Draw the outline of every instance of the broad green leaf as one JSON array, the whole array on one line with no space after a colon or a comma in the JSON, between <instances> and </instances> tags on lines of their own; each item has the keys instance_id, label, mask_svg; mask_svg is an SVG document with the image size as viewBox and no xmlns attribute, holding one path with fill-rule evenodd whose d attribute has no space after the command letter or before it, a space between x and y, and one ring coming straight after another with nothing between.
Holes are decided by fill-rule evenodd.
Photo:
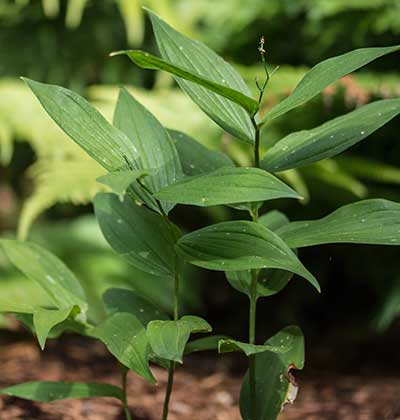
<instances>
[{"instance_id":1,"label":"broad green leaf","mask_svg":"<svg viewBox=\"0 0 400 420\"><path fill-rule=\"evenodd\" d=\"M45 346L46 340L52 328L64 321L70 314L73 309L71 306L71 308L55 309L36 308L33 313L33 323L34 327L41 349L43 350Z\"/></svg>"},{"instance_id":2,"label":"broad green leaf","mask_svg":"<svg viewBox=\"0 0 400 420\"><path fill-rule=\"evenodd\" d=\"M0 313L6 313L27 314L32 314L34 311L34 306L27 304L19 302L15 303L15 302L6 301L6 300L0 298Z\"/></svg>"},{"instance_id":3,"label":"broad green leaf","mask_svg":"<svg viewBox=\"0 0 400 420\"><path fill-rule=\"evenodd\" d=\"M60 382L38 381L36 382L31 382L23 383L5 388L0 390L0 395L7 395L35 401L48 402L71 398L75 399L80 398L107 397L113 397L123 401L123 394L121 389L115 385L96 383L72 382Z\"/></svg>"},{"instance_id":4,"label":"broad green leaf","mask_svg":"<svg viewBox=\"0 0 400 420\"><path fill-rule=\"evenodd\" d=\"M397 203L381 199L369 199L346 205L336 210L324 218L316 220L292 222L284 226L277 231L279 235L290 247L295 248L330 243L356 243L390 245L400 245L400 203Z\"/></svg>"},{"instance_id":5,"label":"broad green leaf","mask_svg":"<svg viewBox=\"0 0 400 420\"><path fill-rule=\"evenodd\" d=\"M248 221L230 221L209 226L185 235L178 240L176 248L179 254L187 261L194 265L213 270L230 271L269 268L278 268L298 274L306 279L319 291L320 287L314 276L303 266L294 253L279 236L260 224Z\"/></svg>"},{"instance_id":6,"label":"broad green leaf","mask_svg":"<svg viewBox=\"0 0 400 420\"><path fill-rule=\"evenodd\" d=\"M289 271L272 268L267 268L259 271L257 277L257 297L265 297L273 295L281 291L293 277L293 273ZM251 295L251 289L252 275L250 270L246 270L242 271L229 271L225 272L226 277L231 286L240 292L245 294L250 297ZM277 210L273 210L266 213L259 218L259 223L274 232L279 228L289 222L289 220L285 214Z\"/></svg>"},{"instance_id":7,"label":"broad green leaf","mask_svg":"<svg viewBox=\"0 0 400 420\"><path fill-rule=\"evenodd\" d=\"M0 246L2 246L7 256L16 267L30 279L38 284L49 296L55 305L60 309L69 308L76 305L85 313L87 306L84 292L78 280L75 276L65 265L59 258L40 246L30 242L7 239L0 239Z\"/></svg>"},{"instance_id":8,"label":"broad green leaf","mask_svg":"<svg viewBox=\"0 0 400 420\"><path fill-rule=\"evenodd\" d=\"M175 263L175 255L173 247L174 241L168 226L161 216L142 206L137 205L127 197L122 203L114 194L97 194L94 201L95 214L103 234L113 249L135 267L151 274L162 276L173 276Z\"/></svg>"},{"instance_id":9,"label":"broad green leaf","mask_svg":"<svg viewBox=\"0 0 400 420\"><path fill-rule=\"evenodd\" d=\"M232 167L235 166L232 160L228 156L223 153L209 149L186 134L173 130L169 130L170 135L175 144L182 166L184 174L189 176L198 175L211 172L222 167L228 166Z\"/></svg>"},{"instance_id":10,"label":"broad green leaf","mask_svg":"<svg viewBox=\"0 0 400 420\"><path fill-rule=\"evenodd\" d=\"M211 350L218 350L218 344L220 340L229 339L229 337L222 335L214 335L212 336L208 336L193 340L187 343L185 349L184 354L188 354L196 352Z\"/></svg>"},{"instance_id":11,"label":"broad green leaf","mask_svg":"<svg viewBox=\"0 0 400 420\"><path fill-rule=\"evenodd\" d=\"M124 197L128 190L131 185L139 179L143 178L151 173L151 171L146 169L141 169L137 170L127 170L109 173L98 178L97 177L97 182L99 182L110 187L113 193L117 194L121 201L123 201Z\"/></svg>"},{"instance_id":12,"label":"broad green leaf","mask_svg":"<svg viewBox=\"0 0 400 420\"><path fill-rule=\"evenodd\" d=\"M137 164L139 168L150 170L156 173L143 179L143 184L153 193L170 184L175 182L181 178L183 174L179 157L174 144L167 131L153 115L131 95L124 89L121 88L114 116L114 125L128 137L138 152ZM167 204L162 206L167 213L173 206ZM150 201L150 205L157 211L157 207Z\"/></svg>"},{"instance_id":13,"label":"broad green leaf","mask_svg":"<svg viewBox=\"0 0 400 420\"><path fill-rule=\"evenodd\" d=\"M337 155L365 138L388 122L400 113L400 99L387 99L374 102L357 109L345 115L336 118L310 130L304 130L290 134L278 142L269 150L262 160L261 167L272 172L276 172L307 165L317 161Z\"/></svg>"},{"instance_id":14,"label":"broad green leaf","mask_svg":"<svg viewBox=\"0 0 400 420\"><path fill-rule=\"evenodd\" d=\"M67 89L53 85L40 83L29 79L23 79L37 97L43 107L60 128L75 142L81 147L94 159L109 171L124 169L128 168L127 160L132 167L136 168L136 160L138 155L134 145L123 133L106 121L104 117L91 105L83 98L77 94Z\"/></svg>"},{"instance_id":15,"label":"broad green leaf","mask_svg":"<svg viewBox=\"0 0 400 420\"><path fill-rule=\"evenodd\" d=\"M290 348L291 342L286 343L278 345L267 345L269 344L261 345L257 345L238 341L230 339L224 339L219 341L218 348L219 353L237 352L235 351L243 352L247 357L256 354L262 353L266 351L276 353L283 353L287 352Z\"/></svg>"},{"instance_id":16,"label":"broad green leaf","mask_svg":"<svg viewBox=\"0 0 400 420\"><path fill-rule=\"evenodd\" d=\"M149 367L149 360L151 350L146 335L146 330L140 320L130 313L115 313L91 331L91 335L104 343L109 351L124 365L145 379L153 383L157 383Z\"/></svg>"},{"instance_id":17,"label":"broad green leaf","mask_svg":"<svg viewBox=\"0 0 400 420\"><path fill-rule=\"evenodd\" d=\"M269 200L286 197L293 198L299 198L297 193L277 178L265 171L257 168L224 167L210 173L191 177L187 177L182 180L163 189L155 195L159 200L170 201L176 203L203 206L208 206L224 204L243 203Z\"/></svg>"},{"instance_id":18,"label":"broad green leaf","mask_svg":"<svg viewBox=\"0 0 400 420\"><path fill-rule=\"evenodd\" d=\"M187 341L192 333L204 333L209 332L213 329L206 321L199 317L195 316L184 316L176 321L152 321L148 324L146 334L152 349L155 354L161 358L182 363L182 359Z\"/></svg>"},{"instance_id":19,"label":"broad green leaf","mask_svg":"<svg viewBox=\"0 0 400 420\"><path fill-rule=\"evenodd\" d=\"M106 309L109 314L113 314L119 312L131 313L146 327L150 321L158 319L167 320L168 316L154 305L146 299L131 290L123 289L113 288L107 290L103 295L103 299Z\"/></svg>"},{"instance_id":20,"label":"broad green leaf","mask_svg":"<svg viewBox=\"0 0 400 420\"><path fill-rule=\"evenodd\" d=\"M289 326L282 330L265 342L265 345L274 346L284 345L289 342L291 343L289 351L280 354L269 352L264 352L255 356L256 398L256 415L252 417L250 399L251 392L248 372L245 376L240 395L240 412L244 420L276 420L286 402L293 402L297 393L297 386L293 377L290 371L292 368L297 369L303 369L304 365L304 338L300 329L295 326Z\"/></svg>"},{"instance_id":21,"label":"broad green leaf","mask_svg":"<svg viewBox=\"0 0 400 420\"><path fill-rule=\"evenodd\" d=\"M245 94L220 83L217 83L211 80L206 76L200 76L198 72L189 71L182 67L175 65L168 61L159 58L146 52L138 50L127 50L114 53L111 55L126 55L137 65L145 69L162 70L172 74L178 77L197 84L239 105L246 110L249 115L252 116L258 111L259 105L257 101Z\"/></svg>"},{"instance_id":22,"label":"broad green leaf","mask_svg":"<svg viewBox=\"0 0 400 420\"><path fill-rule=\"evenodd\" d=\"M251 96L249 89L239 74L232 67L213 51L203 44L192 40L176 31L152 12L149 13L157 43L162 58L174 64L199 77L204 77L215 83L225 85L230 88L242 93L247 96ZM254 143L254 127L248 114L242 107L223 97L193 82L176 77L177 83L202 110L221 127L246 143Z\"/></svg>"},{"instance_id":23,"label":"broad green leaf","mask_svg":"<svg viewBox=\"0 0 400 420\"><path fill-rule=\"evenodd\" d=\"M314 66L303 78L296 87L292 94L274 107L268 112L263 121L265 123L284 114L302 104L315 96L319 93L326 87L348 74L362 67L372 61L382 56L400 50L400 45L396 46L358 49L323 61Z\"/></svg>"},{"instance_id":24,"label":"broad green leaf","mask_svg":"<svg viewBox=\"0 0 400 420\"><path fill-rule=\"evenodd\" d=\"M283 213L277 210L273 210L266 213L259 217L259 223L260 223L267 228L273 231L274 232L280 228L281 227L289 223L290 223L290 221L287 216Z\"/></svg>"}]
</instances>

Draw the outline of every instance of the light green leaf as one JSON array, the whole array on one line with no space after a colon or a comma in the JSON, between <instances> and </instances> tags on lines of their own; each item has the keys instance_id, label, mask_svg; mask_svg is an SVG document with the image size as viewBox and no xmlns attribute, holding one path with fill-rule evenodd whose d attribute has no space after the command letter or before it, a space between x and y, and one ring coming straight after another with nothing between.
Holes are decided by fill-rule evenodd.
<instances>
[{"instance_id":1,"label":"light green leaf","mask_svg":"<svg viewBox=\"0 0 400 420\"><path fill-rule=\"evenodd\" d=\"M182 166L184 174L189 176L198 175L211 172L222 167L230 166L231 167L235 166L232 160L228 156L223 153L209 149L189 136L176 130L169 130L170 135L175 144Z\"/></svg>"},{"instance_id":2,"label":"light green leaf","mask_svg":"<svg viewBox=\"0 0 400 420\"><path fill-rule=\"evenodd\" d=\"M272 210L260 216L258 222L260 223L267 228L273 231L274 232L280 228L280 227L284 226L290 222L289 218L283 213L281 211L277 210Z\"/></svg>"},{"instance_id":3,"label":"light green leaf","mask_svg":"<svg viewBox=\"0 0 400 420\"><path fill-rule=\"evenodd\" d=\"M275 172L307 165L317 161L337 155L365 138L392 119L400 113L400 99L387 99L373 102L347 114L336 118L310 130L305 130L289 134L273 146L267 153L262 160L261 167L271 172Z\"/></svg>"},{"instance_id":4,"label":"light green leaf","mask_svg":"<svg viewBox=\"0 0 400 420\"><path fill-rule=\"evenodd\" d=\"M182 67L175 65L168 61L159 58L146 52L138 50L127 50L114 53L111 55L126 55L137 65L145 69L162 70L189 81L197 84L239 105L246 110L249 115L252 116L258 111L259 105L257 101L245 94L220 83L217 83L204 76L200 76L197 72L189 71Z\"/></svg>"},{"instance_id":5,"label":"light green leaf","mask_svg":"<svg viewBox=\"0 0 400 420\"><path fill-rule=\"evenodd\" d=\"M282 330L265 342L265 345L274 346L284 345L289 342L291 343L290 350L284 353L279 354L271 352L265 352L255 355L256 402L256 415L252 417L251 408L251 392L248 372L245 376L240 395L240 412L244 420L276 420L286 402L293 402L297 392L297 386L290 372L291 368L298 369L303 369L304 365L304 338L300 329L295 326L289 326Z\"/></svg>"},{"instance_id":6,"label":"light green leaf","mask_svg":"<svg viewBox=\"0 0 400 420\"><path fill-rule=\"evenodd\" d=\"M26 314L32 314L34 311L34 306L20 302L12 302L1 299L0 300L0 313L5 313Z\"/></svg>"},{"instance_id":7,"label":"light green leaf","mask_svg":"<svg viewBox=\"0 0 400 420\"><path fill-rule=\"evenodd\" d=\"M226 62L209 48L199 42L190 39L176 31L152 12L149 13L160 54L166 60L185 69L189 72L200 77L204 77L218 84L225 85L247 96L251 96L249 89L239 74ZM255 131L250 118L246 111L238 105L227 99L195 83L176 77L177 83L202 110L219 125L227 131L247 143L254 143L254 135Z\"/></svg>"},{"instance_id":8,"label":"light green leaf","mask_svg":"<svg viewBox=\"0 0 400 420\"><path fill-rule=\"evenodd\" d=\"M218 344L220 340L229 339L229 337L222 335L214 335L212 336L208 336L193 340L187 343L185 349L184 354L188 354L196 352L211 350L218 350Z\"/></svg>"},{"instance_id":9,"label":"light green leaf","mask_svg":"<svg viewBox=\"0 0 400 420\"><path fill-rule=\"evenodd\" d=\"M50 402L63 399L74 398L113 397L123 401L122 389L113 385L97 383L69 382L60 382L38 381L36 382L29 382L16 385L1 389L0 394L12 396L35 401L46 402Z\"/></svg>"},{"instance_id":10,"label":"light green leaf","mask_svg":"<svg viewBox=\"0 0 400 420\"><path fill-rule=\"evenodd\" d=\"M167 320L168 316L156 306L141 296L131 290L123 289L113 288L107 290L103 295L103 300L107 311L109 315L119 312L131 313L133 315L146 327L150 321L158 319Z\"/></svg>"},{"instance_id":11,"label":"light green leaf","mask_svg":"<svg viewBox=\"0 0 400 420\"><path fill-rule=\"evenodd\" d=\"M153 171L155 174L147 177L142 181L151 193L157 192L162 188L180 179L183 175L180 160L174 144L167 131L151 113L124 89L121 88L114 116L114 125L124 133L125 133L137 150L139 156L136 164L141 168ZM145 197L144 202L157 211L159 211L157 205L151 197ZM173 204L162 204L162 208L167 212L173 208ZM135 192L140 194L136 188Z\"/></svg>"},{"instance_id":12,"label":"light green leaf","mask_svg":"<svg viewBox=\"0 0 400 420\"><path fill-rule=\"evenodd\" d=\"M294 253L279 236L260 224L248 221L232 221L220 223L203 228L183 236L178 240L176 248L179 254L187 261L194 265L213 270L230 271L269 268L278 268L298 274L306 279L319 291L320 287L314 276L303 266Z\"/></svg>"},{"instance_id":13,"label":"light green leaf","mask_svg":"<svg viewBox=\"0 0 400 420\"><path fill-rule=\"evenodd\" d=\"M213 329L206 321L199 317L195 316L184 316L176 321L152 321L148 324L146 334L153 351L158 357L165 359L182 363L182 359L187 341L192 333L204 333L209 332Z\"/></svg>"},{"instance_id":14,"label":"light green leaf","mask_svg":"<svg viewBox=\"0 0 400 420\"><path fill-rule=\"evenodd\" d=\"M45 346L46 340L52 328L57 325L64 321L70 314L73 309L71 306L70 308L58 309L54 309L36 308L33 313L33 323L41 349L43 350Z\"/></svg>"},{"instance_id":15,"label":"light green leaf","mask_svg":"<svg viewBox=\"0 0 400 420\"><path fill-rule=\"evenodd\" d=\"M196 205L205 207L214 205L240 203L269 200L286 197L295 198L299 198L297 193L277 178L265 171L257 168L224 167L207 174L184 178L184 179L163 189L154 195L159 199L176 203Z\"/></svg>"},{"instance_id":16,"label":"light green leaf","mask_svg":"<svg viewBox=\"0 0 400 420\"><path fill-rule=\"evenodd\" d=\"M162 217L144 207L137 205L127 197L122 203L114 194L97 194L94 203L96 218L106 239L114 250L134 266L148 273L161 276L172 276L175 268L175 255L173 247L174 241L171 231Z\"/></svg>"},{"instance_id":17,"label":"light green leaf","mask_svg":"<svg viewBox=\"0 0 400 420\"><path fill-rule=\"evenodd\" d=\"M11 262L30 279L38 284L49 296L57 308L62 309L69 308L76 305L80 308L82 312L86 312L87 306L84 292L78 280L75 276L65 265L59 258L40 246L30 242L7 239L0 239L0 243Z\"/></svg>"},{"instance_id":18,"label":"light green leaf","mask_svg":"<svg viewBox=\"0 0 400 420\"><path fill-rule=\"evenodd\" d=\"M149 367L149 360L151 350L146 335L146 331L140 320L130 313L115 313L91 331L92 336L102 341L110 352L124 365L145 379L152 383L157 383Z\"/></svg>"},{"instance_id":19,"label":"light green leaf","mask_svg":"<svg viewBox=\"0 0 400 420\"><path fill-rule=\"evenodd\" d=\"M103 116L91 105L83 98L77 94L67 89L58 86L40 83L29 79L23 79L37 97L44 108L50 116L67 135L105 168L110 171L129 168L126 161L128 161L132 167L136 168L136 161L138 154L133 143L124 134L107 122Z\"/></svg>"},{"instance_id":20,"label":"light green leaf","mask_svg":"<svg viewBox=\"0 0 400 420\"><path fill-rule=\"evenodd\" d=\"M312 68L303 78L296 87L292 94L274 107L268 112L263 121L265 123L284 114L302 104L312 98L319 93L326 87L348 74L362 67L372 61L382 56L400 50L400 45L387 47L379 48L365 48L359 49L322 61Z\"/></svg>"},{"instance_id":21,"label":"light green leaf","mask_svg":"<svg viewBox=\"0 0 400 420\"><path fill-rule=\"evenodd\" d=\"M283 353L287 352L290 348L290 343L286 343L278 345L256 345L248 343L238 341L230 339L220 340L218 345L218 349L219 353L225 353L238 351L244 353L247 357L256 354L262 353L266 351L276 353Z\"/></svg>"},{"instance_id":22,"label":"light green leaf","mask_svg":"<svg viewBox=\"0 0 400 420\"><path fill-rule=\"evenodd\" d=\"M390 245L400 245L400 204L386 200L380 199L369 199L346 205L336 210L324 218L317 220L292 222L284 226L277 231L279 235L290 247L295 248L330 243L356 243Z\"/></svg>"},{"instance_id":23,"label":"light green leaf","mask_svg":"<svg viewBox=\"0 0 400 420\"><path fill-rule=\"evenodd\" d=\"M112 172L97 178L97 182L99 182L110 187L113 193L115 193L122 202L127 191L132 184L139 179L149 175L152 171L145 169L140 169L138 170L127 170L116 172Z\"/></svg>"}]
</instances>

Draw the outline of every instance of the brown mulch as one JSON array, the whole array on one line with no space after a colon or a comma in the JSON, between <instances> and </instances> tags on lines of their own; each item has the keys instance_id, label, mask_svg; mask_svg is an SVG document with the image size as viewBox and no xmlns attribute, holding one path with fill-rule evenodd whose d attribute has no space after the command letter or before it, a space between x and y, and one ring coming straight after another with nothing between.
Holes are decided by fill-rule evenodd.
<instances>
[{"instance_id":1,"label":"brown mulch","mask_svg":"<svg viewBox=\"0 0 400 420\"><path fill-rule=\"evenodd\" d=\"M303 372L297 375L300 385L299 396L293 406L287 406L281 416L281 420L400 420L400 377L375 373L358 375ZM101 344L75 337L68 337L49 344L45 352L41 352L33 341L23 336L21 340L0 342L0 387L31 380L95 381L118 384L119 372L117 365L108 355ZM171 403L169 420L240 420L237 404L241 381L236 359L194 355L188 358L184 368L178 368ZM0 420L84 420L120 420L124 418L119 401L107 398L76 400L67 400L45 404L27 401L3 395L0 399ZM133 374L128 377L129 404L135 420L160 420L167 372L159 368L153 368L159 382L157 386L150 385Z\"/></svg>"}]
</instances>

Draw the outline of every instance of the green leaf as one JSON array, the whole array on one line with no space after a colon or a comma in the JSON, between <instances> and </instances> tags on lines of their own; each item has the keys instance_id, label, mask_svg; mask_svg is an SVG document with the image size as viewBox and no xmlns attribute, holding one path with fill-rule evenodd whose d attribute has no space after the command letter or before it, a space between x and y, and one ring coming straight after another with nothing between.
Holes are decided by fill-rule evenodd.
<instances>
[{"instance_id":1,"label":"green leaf","mask_svg":"<svg viewBox=\"0 0 400 420\"><path fill-rule=\"evenodd\" d=\"M180 160L174 144L167 131L153 115L131 95L124 89L121 88L114 116L114 125L124 133L131 141L138 152L139 157L137 161L137 167L153 171L155 174L147 177L142 181L151 193L157 192L162 188L180 179L183 175ZM169 204L165 205L162 202L162 206L167 213L173 207ZM157 211L158 209L156 203L150 199L150 206ZM146 198L146 205L149 200Z\"/></svg>"},{"instance_id":2,"label":"green leaf","mask_svg":"<svg viewBox=\"0 0 400 420\"><path fill-rule=\"evenodd\" d=\"M52 328L67 319L73 309L71 306L70 308L58 309L54 309L36 308L33 313L33 323L41 349L43 350L45 346L46 340Z\"/></svg>"},{"instance_id":3,"label":"green leaf","mask_svg":"<svg viewBox=\"0 0 400 420\"><path fill-rule=\"evenodd\" d=\"M109 171L117 170L128 167L126 160L135 168L138 155L134 145L124 134L107 122L103 116L91 105L83 98L77 94L67 89L58 86L40 83L29 79L24 78L25 83L29 86L49 115L68 136L81 147L94 159Z\"/></svg>"},{"instance_id":4,"label":"green leaf","mask_svg":"<svg viewBox=\"0 0 400 420\"><path fill-rule=\"evenodd\" d=\"M276 353L283 353L287 352L290 348L289 343L285 343L280 345L256 345L248 343L238 341L230 339L219 340L218 349L219 353L237 352L235 351L243 352L247 357L256 354L262 353L266 351Z\"/></svg>"},{"instance_id":5,"label":"green leaf","mask_svg":"<svg viewBox=\"0 0 400 420\"><path fill-rule=\"evenodd\" d=\"M119 312L131 313L133 315L146 327L150 321L158 319L167 320L168 316L156 306L141 296L131 290L123 289L113 288L107 290L103 295L103 300L107 311L109 315Z\"/></svg>"},{"instance_id":6,"label":"green leaf","mask_svg":"<svg viewBox=\"0 0 400 420\"><path fill-rule=\"evenodd\" d=\"M209 149L189 136L176 130L169 130L170 135L175 144L182 166L184 174L189 176L198 175L211 172L222 167L230 166L231 167L235 166L232 160L228 156L223 153Z\"/></svg>"},{"instance_id":7,"label":"green leaf","mask_svg":"<svg viewBox=\"0 0 400 420\"><path fill-rule=\"evenodd\" d=\"M292 94L274 107L268 112L263 121L265 123L284 114L302 104L312 98L319 93L326 87L348 74L362 67L372 61L382 56L400 50L400 45L380 48L365 48L359 49L322 61L312 68L303 78L296 87Z\"/></svg>"},{"instance_id":8,"label":"green leaf","mask_svg":"<svg viewBox=\"0 0 400 420\"><path fill-rule=\"evenodd\" d=\"M160 54L166 60L186 70L192 74L229 87L247 96L251 96L249 89L241 77L232 67L213 51L200 42L194 41L176 31L152 12L148 11L149 13ZM221 127L246 143L254 143L254 127L248 114L242 107L223 97L195 83L176 77L177 83L202 110Z\"/></svg>"},{"instance_id":9,"label":"green leaf","mask_svg":"<svg viewBox=\"0 0 400 420\"><path fill-rule=\"evenodd\" d=\"M35 401L46 402L50 402L64 399L73 398L113 397L123 401L123 394L121 389L113 385L97 383L71 382L60 382L39 381L35 382L28 382L1 389L0 394L12 396Z\"/></svg>"},{"instance_id":10,"label":"green leaf","mask_svg":"<svg viewBox=\"0 0 400 420\"><path fill-rule=\"evenodd\" d=\"M337 155L365 138L392 119L400 113L400 99L388 99L373 102L347 114L329 121L318 127L289 134L273 146L267 153L262 160L261 167L271 172L275 172L307 165L317 161Z\"/></svg>"},{"instance_id":11,"label":"green leaf","mask_svg":"<svg viewBox=\"0 0 400 420\"><path fill-rule=\"evenodd\" d=\"M306 279L319 291L320 287L316 279L301 263L293 252L279 236L260 224L248 221L230 221L209 226L185 235L178 240L176 248L179 254L191 264L212 270L233 271L268 268L278 268L298 274Z\"/></svg>"},{"instance_id":12,"label":"green leaf","mask_svg":"<svg viewBox=\"0 0 400 420\"><path fill-rule=\"evenodd\" d=\"M189 81L197 84L239 105L246 110L249 115L252 116L258 111L259 105L257 101L245 94L220 83L217 83L204 76L199 75L198 69L194 72L173 64L171 62L167 61L143 51L137 50L127 50L114 53L111 55L126 55L137 65L145 69L162 70Z\"/></svg>"},{"instance_id":13,"label":"green leaf","mask_svg":"<svg viewBox=\"0 0 400 420\"><path fill-rule=\"evenodd\" d=\"M130 186L136 181L150 174L152 171L145 169L140 169L138 170L127 170L116 172L112 172L97 178L97 182L99 182L110 187L113 193L115 193L119 198L122 202Z\"/></svg>"},{"instance_id":14,"label":"green leaf","mask_svg":"<svg viewBox=\"0 0 400 420\"><path fill-rule=\"evenodd\" d=\"M146 334L152 349L155 354L161 358L182 363L182 359L187 341L192 333L209 332L213 329L206 321L199 317L195 316L183 316L182 318L176 321L152 321L148 324Z\"/></svg>"},{"instance_id":15,"label":"green leaf","mask_svg":"<svg viewBox=\"0 0 400 420\"><path fill-rule=\"evenodd\" d=\"M0 244L3 248L7 256L14 265L30 279L38 284L49 296L55 305L60 309L65 309L76 305L85 313L87 306L84 292L78 280L75 276L65 265L59 258L40 246L30 242L7 239L0 239Z\"/></svg>"},{"instance_id":16,"label":"green leaf","mask_svg":"<svg viewBox=\"0 0 400 420\"><path fill-rule=\"evenodd\" d=\"M224 204L243 203L269 200L286 197L295 198L299 198L297 193L277 178L265 171L257 168L224 167L207 174L184 178L184 179L163 189L154 195L159 199L176 203L203 206L208 206Z\"/></svg>"},{"instance_id":17,"label":"green leaf","mask_svg":"<svg viewBox=\"0 0 400 420\"><path fill-rule=\"evenodd\" d=\"M256 288L257 297L267 297L275 294L281 291L293 277L293 273L289 271L272 268L268 268L259 270L257 278L257 290ZM240 292L245 294L250 297L251 295L251 289L252 275L250 270L246 270L242 271L229 271L225 272L226 277L231 286ZM281 212L277 210L273 210L266 213L259 218L259 223L274 232L282 226L289 223L289 219Z\"/></svg>"},{"instance_id":18,"label":"green leaf","mask_svg":"<svg viewBox=\"0 0 400 420\"><path fill-rule=\"evenodd\" d=\"M124 365L145 379L152 383L157 383L149 367L149 360L151 350L146 335L146 331L140 320L130 313L115 313L91 331L91 335L104 343L109 351Z\"/></svg>"},{"instance_id":19,"label":"green leaf","mask_svg":"<svg viewBox=\"0 0 400 420\"><path fill-rule=\"evenodd\" d=\"M19 302L11 302L7 300L0 299L0 313L6 313L27 314L32 314L34 311L34 306L27 304Z\"/></svg>"},{"instance_id":20,"label":"green leaf","mask_svg":"<svg viewBox=\"0 0 400 420\"><path fill-rule=\"evenodd\" d=\"M135 267L148 273L161 276L173 276L175 264L174 241L171 233L164 219L159 215L142 206L137 205L127 197L122 203L114 194L97 194L94 201L95 214L103 234L113 249Z\"/></svg>"},{"instance_id":21,"label":"green leaf","mask_svg":"<svg viewBox=\"0 0 400 420\"><path fill-rule=\"evenodd\" d=\"M386 200L380 199L369 199L346 205L336 210L324 218L317 220L292 222L284 226L277 231L279 235L290 247L295 248L330 243L356 243L390 245L400 245L400 204Z\"/></svg>"},{"instance_id":22,"label":"green leaf","mask_svg":"<svg viewBox=\"0 0 400 420\"><path fill-rule=\"evenodd\" d=\"M273 231L273 232L277 231L280 227L284 226L289 223L290 223L290 221L287 216L283 213L277 210L273 210L266 213L259 217L259 223L260 223L267 228Z\"/></svg>"},{"instance_id":23,"label":"green leaf","mask_svg":"<svg viewBox=\"0 0 400 420\"><path fill-rule=\"evenodd\" d=\"M185 348L184 354L188 354L196 352L211 350L217 350L219 341L225 339L229 339L229 337L222 335L216 335L204 337L197 339L188 342Z\"/></svg>"},{"instance_id":24,"label":"green leaf","mask_svg":"<svg viewBox=\"0 0 400 420\"><path fill-rule=\"evenodd\" d=\"M242 387L240 397L240 412L244 420L276 420L281 411L284 404L289 401L292 403L297 392L297 386L290 372L292 368L299 369L303 369L304 365L304 338L300 329L295 326L289 326L282 330L265 342L265 345L274 346L284 345L289 341L291 344L290 350L285 353L280 354L269 352L265 352L255 355L256 404L257 409L255 417L251 415L250 397L251 393L248 371L245 377Z\"/></svg>"}]
</instances>

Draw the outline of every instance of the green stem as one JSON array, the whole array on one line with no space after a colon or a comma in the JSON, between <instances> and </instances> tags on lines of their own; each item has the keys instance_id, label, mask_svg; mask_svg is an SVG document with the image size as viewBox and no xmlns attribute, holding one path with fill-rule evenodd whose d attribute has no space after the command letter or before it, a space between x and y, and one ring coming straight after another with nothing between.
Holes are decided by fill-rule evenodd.
<instances>
[{"instance_id":1,"label":"green stem","mask_svg":"<svg viewBox=\"0 0 400 420\"><path fill-rule=\"evenodd\" d=\"M171 395L173 386L175 366L175 361L170 361L168 372L168 378L166 392L164 402L162 420L167 420L168 417L169 405ZM174 319L176 322L179 318L179 295L180 273L180 266L177 256L176 258L175 268L174 289Z\"/></svg>"},{"instance_id":2,"label":"green stem","mask_svg":"<svg viewBox=\"0 0 400 420\"><path fill-rule=\"evenodd\" d=\"M121 377L123 396L123 404L125 416L126 420L132 420L132 417L130 412L129 409L127 401L127 378L128 370L125 366L121 366Z\"/></svg>"}]
</instances>

